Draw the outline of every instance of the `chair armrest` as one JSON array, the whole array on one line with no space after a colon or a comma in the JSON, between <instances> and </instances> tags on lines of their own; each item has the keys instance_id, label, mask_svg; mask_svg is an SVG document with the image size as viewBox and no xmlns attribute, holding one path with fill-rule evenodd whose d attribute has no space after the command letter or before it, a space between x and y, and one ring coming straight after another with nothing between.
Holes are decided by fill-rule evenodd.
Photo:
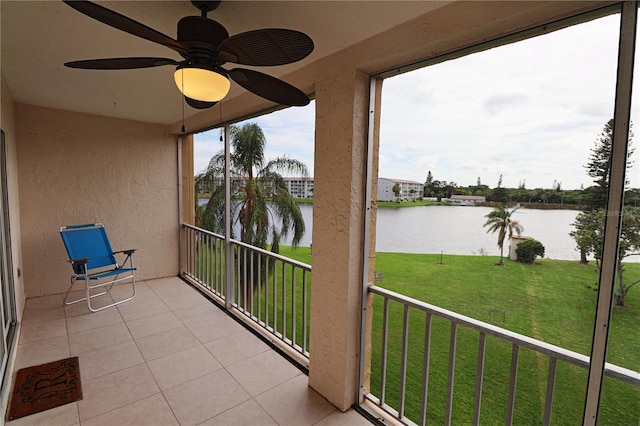
<instances>
[{"instance_id":1,"label":"chair armrest","mask_svg":"<svg viewBox=\"0 0 640 426\"><path fill-rule=\"evenodd\" d=\"M122 250L114 252L112 253L114 254L123 253L127 255L127 256L131 256L137 249L130 249L126 250Z\"/></svg>"},{"instance_id":2,"label":"chair armrest","mask_svg":"<svg viewBox=\"0 0 640 426\"><path fill-rule=\"evenodd\" d=\"M78 275L86 274L87 268L87 264L90 259L91 258L81 258L77 259L71 259L67 261L71 264L75 274Z\"/></svg>"}]
</instances>

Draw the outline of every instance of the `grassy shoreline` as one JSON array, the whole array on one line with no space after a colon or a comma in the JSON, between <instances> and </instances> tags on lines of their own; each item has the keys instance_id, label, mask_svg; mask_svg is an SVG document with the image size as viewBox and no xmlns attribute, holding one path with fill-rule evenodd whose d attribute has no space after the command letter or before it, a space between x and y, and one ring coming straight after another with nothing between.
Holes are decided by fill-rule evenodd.
<instances>
[{"instance_id":1,"label":"grassy shoreline","mask_svg":"<svg viewBox=\"0 0 640 426\"><path fill-rule=\"evenodd\" d=\"M444 202L421 200L417 200L413 201L403 201L399 202L389 201L377 201L375 202L378 208L400 208L426 206L449 206L454 205L450 202ZM522 207L531 209L552 210L581 210L582 206L567 204L539 203L520 203ZM313 204L313 198L296 198L295 201L299 204ZM477 205L483 207L494 207L502 204L500 203L490 202L487 202ZM198 203L200 199L208 199L211 194L198 194L196 197L196 203Z\"/></svg>"}]
</instances>

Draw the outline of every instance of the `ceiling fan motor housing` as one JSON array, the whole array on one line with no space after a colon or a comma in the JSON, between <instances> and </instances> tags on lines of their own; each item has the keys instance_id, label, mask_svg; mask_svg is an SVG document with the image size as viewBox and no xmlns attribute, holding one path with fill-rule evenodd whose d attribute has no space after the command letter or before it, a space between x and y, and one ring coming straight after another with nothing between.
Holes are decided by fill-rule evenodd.
<instances>
[{"instance_id":1,"label":"ceiling fan motor housing","mask_svg":"<svg viewBox=\"0 0 640 426\"><path fill-rule=\"evenodd\" d=\"M196 16L187 16L179 20L177 32L177 40L190 48L198 45L193 45L193 43L203 43L209 45L209 49L214 51L221 42L230 36L224 26L213 20L207 18Z\"/></svg>"}]
</instances>

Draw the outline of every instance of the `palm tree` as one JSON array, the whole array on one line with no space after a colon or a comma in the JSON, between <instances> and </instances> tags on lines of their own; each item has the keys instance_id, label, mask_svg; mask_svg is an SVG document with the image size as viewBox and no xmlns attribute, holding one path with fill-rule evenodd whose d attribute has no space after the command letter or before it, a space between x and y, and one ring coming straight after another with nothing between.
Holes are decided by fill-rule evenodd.
<instances>
[{"instance_id":1,"label":"palm tree","mask_svg":"<svg viewBox=\"0 0 640 426\"><path fill-rule=\"evenodd\" d=\"M240 126L232 126L230 130L230 143L232 150L230 157L230 166L232 185L232 199L241 201L232 203L230 207L232 214L232 221L240 224L240 241L265 249L270 245L271 251L278 253L281 240L292 232L292 246L297 246L304 234L305 226L303 217L298 206L288 190L285 180L279 172L293 173L298 176L308 177L307 167L300 161L284 156L266 162L264 154L266 139L262 130L256 123L247 123ZM224 228L225 195L224 186L218 185L213 191L202 217L202 227L214 232L223 233ZM216 180L220 182L224 172L224 152L220 152L211 159L207 170L196 176L196 183ZM235 238L233 225L230 237Z\"/></svg>"},{"instance_id":2,"label":"palm tree","mask_svg":"<svg viewBox=\"0 0 640 426\"><path fill-rule=\"evenodd\" d=\"M516 232L519 236L524 228L516 220L512 220L511 217L514 212L520 208L519 204L510 210L504 205L497 207L491 212L484 216L488 219L483 226L485 227L489 226L488 232L494 233L498 230L498 239L497 244L500 249L500 261L497 265L504 266L503 259L503 251L505 236L511 239L514 232Z\"/></svg>"}]
</instances>

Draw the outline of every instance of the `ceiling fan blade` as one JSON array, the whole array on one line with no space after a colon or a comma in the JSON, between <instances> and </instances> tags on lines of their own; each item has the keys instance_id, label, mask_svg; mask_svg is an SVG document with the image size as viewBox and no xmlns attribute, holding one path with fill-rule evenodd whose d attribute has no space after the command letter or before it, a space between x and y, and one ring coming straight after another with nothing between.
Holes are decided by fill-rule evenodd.
<instances>
[{"instance_id":1,"label":"ceiling fan blade","mask_svg":"<svg viewBox=\"0 0 640 426\"><path fill-rule=\"evenodd\" d=\"M180 53L186 53L187 49L183 44L174 39L132 19L94 3L87 1L78 1L62 0L68 5L83 14L110 26L142 38L168 47Z\"/></svg>"},{"instance_id":2,"label":"ceiling fan blade","mask_svg":"<svg viewBox=\"0 0 640 426\"><path fill-rule=\"evenodd\" d=\"M127 58L111 58L75 61L65 63L64 65L71 68L103 70L133 69L144 68L168 65L177 65L180 63L172 59L166 58L140 57L129 57Z\"/></svg>"},{"instance_id":3,"label":"ceiling fan blade","mask_svg":"<svg viewBox=\"0 0 640 426\"><path fill-rule=\"evenodd\" d=\"M218 103L216 102L209 102L197 100L184 96L186 103L193 108L198 109L206 109L212 107Z\"/></svg>"},{"instance_id":4,"label":"ceiling fan blade","mask_svg":"<svg viewBox=\"0 0 640 426\"><path fill-rule=\"evenodd\" d=\"M259 29L234 35L221 42L219 46L219 57L228 62L254 66L271 66L287 64L301 60L310 54L314 48L314 44L311 38L302 32L286 29Z\"/></svg>"},{"instance_id":5,"label":"ceiling fan blade","mask_svg":"<svg viewBox=\"0 0 640 426\"><path fill-rule=\"evenodd\" d=\"M255 94L269 100L283 105L296 106L306 106L310 101L307 95L295 87L281 80L263 73L247 69L236 68L228 71L229 76L242 87Z\"/></svg>"}]
</instances>

